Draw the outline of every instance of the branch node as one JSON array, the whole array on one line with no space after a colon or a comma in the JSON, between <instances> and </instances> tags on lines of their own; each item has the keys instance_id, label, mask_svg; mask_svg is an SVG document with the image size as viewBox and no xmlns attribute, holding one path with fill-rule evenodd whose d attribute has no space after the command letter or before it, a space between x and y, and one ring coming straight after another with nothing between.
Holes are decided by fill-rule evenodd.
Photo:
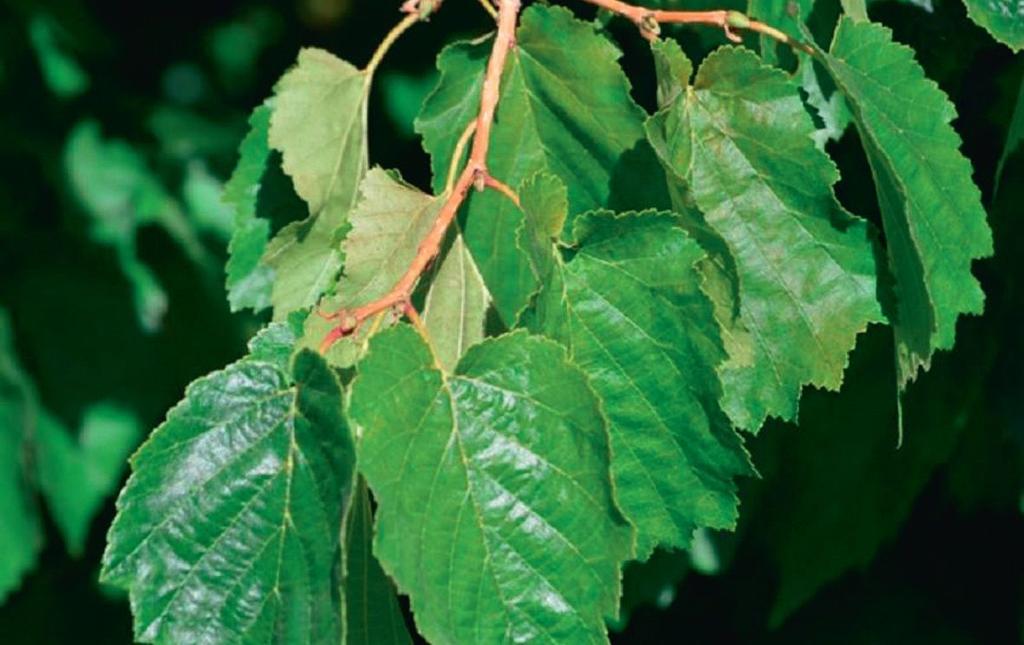
<instances>
[{"instance_id":1,"label":"branch node","mask_svg":"<svg viewBox=\"0 0 1024 645\"><path fill-rule=\"evenodd\" d=\"M648 40L653 41L657 39L661 33L661 27L656 15L652 12L647 12L641 16L637 23L642 36Z\"/></svg>"}]
</instances>

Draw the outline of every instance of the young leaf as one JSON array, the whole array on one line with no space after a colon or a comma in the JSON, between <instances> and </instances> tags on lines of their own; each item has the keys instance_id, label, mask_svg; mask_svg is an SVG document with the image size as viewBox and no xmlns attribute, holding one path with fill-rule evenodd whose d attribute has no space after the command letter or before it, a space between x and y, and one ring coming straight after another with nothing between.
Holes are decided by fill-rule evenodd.
<instances>
[{"instance_id":1,"label":"young leaf","mask_svg":"<svg viewBox=\"0 0 1024 645\"><path fill-rule=\"evenodd\" d=\"M1024 48L1024 5L1018 0L964 0L968 15L974 22L985 29L997 40L1016 52Z\"/></svg>"},{"instance_id":2,"label":"young leaf","mask_svg":"<svg viewBox=\"0 0 1024 645\"><path fill-rule=\"evenodd\" d=\"M762 65L754 54L737 48L722 48L703 62L694 82L647 122L649 136L667 169L688 189L706 224L724 239L737 267L740 320L753 339L753 360L743 364L727 363L721 370L726 411L735 424L755 432L767 416L795 417L801 387L806 384L833 389L839 388L848 353L867 324L884 320L876 294L878 275L873 231L866 222L849 214L836 200L832 188L839 175L834 165L812 142L813 127L790 77L780 70ZM676 43L655 44L655 56L679 59L684 56Z\"/></svg>"},{"instance_id":3,"label":"young leaf","mask_svg":"<svg viewBox=\"0 0 1024 645\"><path fill-rule=\"evenodd\" d=\"M86 412L76 442L65 426L44 410L39 410L35 431L35 454L39 485L52 515L65 540L69 552L74 556L81 555L93 519L107 497L113 493L119 481L128 457L136 447L142 435L140 423L133 414L114 405L105 403L92 406Z\"/></svg>"},{"instance_id":4,"label":"young leaf","mask_svg":"<svg viewBox=\"0 0 1024 645\"><path fill-rule=\"evenodd\" d=\"M531 196L544 181L543 176L523 187L525 222L522 238L535 246L533 256L546 255L547 274L541 274L537 328L567 347L574 362L587 374L608 416L613 456L612 472L621 509L637 529L637 557L644 560L657 545L686 548L696 527L733 528L738 505L734 477L753 473L741 441L719 407L720 388L715 368L724 357L711 304L703 294L694 264L705 254L681 229L672 214L648 212L637 214L590 213L576 218L573 260L564 263L555 242L562 226L550 226L550 215L531 208Z\"/></svg>"},{"instance_id":5,"label":"young leaf","mask_svg":"<svg viewBox=\"0 0 1024 645\"><path fill-rule=\"evenodd\" d=\"M273 279L273 270L262 262L270 232L270 222L257 217L257 207L261 184L270 156L268 137L271 113L271 105L265 104L255 108L249 120L250 130L239 147L239 160L231 177L225 186L222 201L234 209L234 221L233 232L228 246L229 258L226 265L228 298L232 311L238 311L247 307L259 311L269 306Z\"/></svg>"},{"instance_id":6,"label":"young leaf","mask_svg":"<svg viewBox=\"0 0 1024 645\"><path fill-rule=\"evenodd\" d=\"M359 432L359 466L379 502L374 550L383 565L410 598L420 632L432 642L482 643L541 639L570 642L605 642L604 617L616 614L621 563L630 553L630 532L615 509L609 475L607 434L600 408L584 376L567 362L563 350L553 343L518 332L482 343L469 350L451 376L438 369L426 343L410 326L401 325L375 335L353 383L349 407L350 419Z\"/></svg>"},{"instance_id":7,"label":"young leaf","mask_svg":"<svg viewBox=\"0 0 1024 645\"><path fill-rule=\"evenodd\" d=\"M935 350L953 347L957 318L962 314L982 312L985 296L971 272L972 261L992 254L992 239L978 189L972 180L970 162L959 152L960 138L949 124L956 110L936 84L927 79L908 48L893 42L890 30L880 25L841 18L829 53L822 52L823 61L851 107L874 176L899 300L895 320L899 382L901 389L923 367L927 369Z\"/></svg>"},{"instance_id":8,"label":"young leaf","mask_svg":"<svg viewBox=\"0 0 1024 645\"><path fill-rule=\"evenodd\" d=\"M643 111L630 97L630 84L617 63L620 52L591 24L575 19L567 9L533 4L523 12L516 42L503 76L502 95L493 131L488 164L490 173L513 187L539 171L548 170L561 178L568 187L571 211L578 212L627 202L637 208L664 202L664 179L643 139ZM472 197L468 204L464 240L475 258L503 320L511 326L536 287L527 257L516 248L516 234L522 217L512 201L492 190ZM416 125L433 160L435 192L442 189L457 139L476 112L489 43L463 43L447 48L439 59L440 83L425 103ZM621 174L626 158L630 163L630 180Z\"/></svg>"},{"instance_id":9,"label":"young leaf","mask_svg":"<svg viewBox=\"0 0 1024 645\"><path fill-rule=\"evenodd\" d=\"M43 540L42 529L25 470L26 437L34 423L30 387L15 354L11 326L6 311L0 308L0 515L3 519L0 523L0 604L19 585L22 578L35 565Z\"/></svg>"},{"instance_id":10,"label":"young leaf","mask_svg":"<svg viewBox=\"0 0 1024 645\"><path fill-rule=\"evenodd\" d=\"M360 478L347 510L343 528L345 569L341 595L345 600L345 636L343 643L350 645L406 645L412 642L399 605L394 585L384 572L371 550L373 538L373 516L369 492L364 481Z\"/></svg>"},{"instance_id":11,"label":"young leaf","mask_svg":"<svg viewBox=\"0 0 1024 645\"><path fill-rule=\"evenodd\" d=\"M284 324L267 327L250 345L250 354L229 367L192 383L182 401L132 458L133 473L119 499L103 563L103 580L130 590L136 639L146 642L227 642L316 643L332 641L341 633L340 612L333 598L330 572L338 554L342 508L352 477L353 453L342 416L340 384L321 358L310 352L301 352L288 364L295 336Z\"/></svg>"},{"instance_id":12,"label":"young leaf","mask_svg":"<svg viewBox=\"0 0 1024 645\"><path fill-rule=\"evenodd\" d=\"M350 229L343 243L345 262L344 274L338 284L337 294L343 307L352 308L366 304L383 296L397 283L415 258L419 246L434 222L444 200L428 195L379 168L374 168L367 173L360 187L361 198L350 217Z\"/></svg>"},{"instance_id":13,"label":"young leaf","mask_svg":"<svg viewBox=\"0 0 1024 645\"><path fill-rule=\"evenodd\" d=\"M366 102L369 79L367 73L321 49L306 48L300 52L297 65L283 76L276 86L269 132L269 145L282 153L284 170L292 178L296 192L308 203L310 215L307 219L287 225L270 241L264 260L276 272L272 298L275 319L281 320L293 311L316 304L318 299L334 282L342 262L338 241L358 196L358 187L367 169L366 124Z\"/></svg>"},{"instance_id":14,"label":"young leaf","mask_svg":"<svg viewBox=\"0 0 1024 645\"><path fill-rule=\"evenodd\" d=\"M434 276L425 303L423 319L429 333L434 350L443 368L452 372L461 357L469 348L483 340L487 314L491 299L478 268L464 242L461 234L456 234L438 270Z\"/></svg>"}]
</instances>

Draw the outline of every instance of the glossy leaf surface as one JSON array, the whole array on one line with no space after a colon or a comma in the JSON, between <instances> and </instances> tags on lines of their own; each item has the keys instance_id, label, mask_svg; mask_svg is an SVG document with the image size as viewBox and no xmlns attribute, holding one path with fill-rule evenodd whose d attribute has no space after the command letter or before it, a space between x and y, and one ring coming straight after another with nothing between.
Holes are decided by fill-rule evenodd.
<instances>
[{"instance_id":1,"label":"glossy leaf surface","mask_svg":"<svg viewBox=\"0 0 1024 645\"><path fill-rule=\"evenodd\" d=\"M534 640L605 642L604 618L616 614L621 564L630 551L630 532L615 510L609 474L607 430L597 401L582 373L567 362L562 348L519 331L472 347L450 376L438 369L427 345L410 326L400 325L376 335L352 385L349 415L359 434L359 466L379 501L375 552L402 592L409 594L420 633L434 643L481 643Z\"/></svg>"}]
</instances>

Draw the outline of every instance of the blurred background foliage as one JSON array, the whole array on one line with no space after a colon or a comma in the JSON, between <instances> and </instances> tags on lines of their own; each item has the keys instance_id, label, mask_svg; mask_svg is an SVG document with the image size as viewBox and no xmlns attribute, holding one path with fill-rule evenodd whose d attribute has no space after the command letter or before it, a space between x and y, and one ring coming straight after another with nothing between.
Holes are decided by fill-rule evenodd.
<instances>
[{"instance_id":1,"label":"blurred background foliage","mask_svg":"<svg viewBox=\"0 0 1024 645\"><path fill-rule=\"evenodd\" d=\"M193 379L236 358L262 320L228 311L222 273L233 217L219 199L251 109L260 103L303 45L321 46L361 66L397 17L398 0L298 0L294 2L164 3L4 0L0 13L0 306L0 643L130 643L130 615L125 598L95 581L116 491L125 476L125 459ZM892 27L958 107L957 127L982 189L996 240L997 257L976 266L989 298L985 316L961 320L956 351L942 355L903 400L904 444L897 450L897 401L890 332L876 328L860 339L842 394L806 393L798 427L776 422L748 442L763 478L744 482L740 528L734 534L699 532L689 553L661 553L627 570L623 611L612 638L619 642L912 643L998 643L1024 639L1024 534L1022 480L1024 445L1024 292L1024 151L1016 149L1024 126L1024 55L1014 55L968 21L960 0L878 0L868 4L872 18ZM488 19L473 0L448 0L442 12L401 41L383 66L370 106L370 159L422 187L429 186L429 165L410 124L436 78L433 59L445 42L486 32ZM878 221L871 176L852 130L828 145L843 173L838 196L852 211ZM622 46L637 100L650 109L655 101L649 53L632 26L616 20L605 25ZM695 60L725 41L715 30L668 29ZM826 43L840 3L818 0L808 21L817 38ZM691 8L746 8L740 0L665 0L643 4ZM787 52L779 51L780 65L793 66Z\"/></svg>"}]
</instances>

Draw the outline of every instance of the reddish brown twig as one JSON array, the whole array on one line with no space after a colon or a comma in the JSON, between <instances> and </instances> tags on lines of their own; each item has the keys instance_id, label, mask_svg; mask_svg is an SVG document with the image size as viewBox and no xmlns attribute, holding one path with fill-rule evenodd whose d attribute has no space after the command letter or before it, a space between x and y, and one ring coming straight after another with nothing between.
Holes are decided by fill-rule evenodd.
<instances>
[{"instance_id":1,"label":"reddish brown twig","mask_svg":"<svg viewBox=\"0 0 1024 645\"><path fill-rule=\"evenodd\" d=\"M697 24L717 26L723 30L727 38L734 42L741 42L741 38L733 30L745 30L760 33L805 52L813 54L813 50L806 44L792 38L783 32L767 24L751 19L741 12L728 10L696 11L675 11L651 9L626 3L619 0L582 0L623 16L635 23L645 37L652 40L659 36L661 24Z\"/></svg>"},{"instance_id":2,"label":"reddish brown twig","mask_svg":"<svg viewBox=\"0 0 1024 645\"><path fill-rule=\"evenodd\" d=\"M322 341L320 351L325 353L335 342L355 332L365 320L380 312L390 309L408 315L411 309L410 300L414 288L420 277L440 251L445 235L473 184L507 189L513 195L511 189L490 177L486 163L493 121L500 94L501 75L509 52L514 43L516 23L522 0L502 0L499 10L497 33L485 74L471 152L467 163L448 195L427 235L420 244L416 255L408 269L390 291L379 299L351 310L346 309L324 316L339 323Z\"/></svg>"}]
</instances>

